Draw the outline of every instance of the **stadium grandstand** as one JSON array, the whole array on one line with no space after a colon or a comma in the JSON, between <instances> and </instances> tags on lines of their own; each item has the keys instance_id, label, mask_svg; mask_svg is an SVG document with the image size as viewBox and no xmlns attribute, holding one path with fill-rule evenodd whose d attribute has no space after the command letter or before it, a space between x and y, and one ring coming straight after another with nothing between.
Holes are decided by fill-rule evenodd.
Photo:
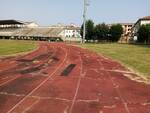
<instances>
[{"instance_id":1,"label":"stadium grandstand","mask_svg":"<svg viewBox=\"0 0 150 113\"><path fill-rule=\"evenodd\" d=\"M62 41L61 36L61 32L64 30L61 28L57 28L43 27L39 27L34 23L29 22L25 22L14 20L0 20L0 39L10 39L27 40L33 40L50 41ZM35 26L30 26L33 25ZM28 23L30 24L27 24Z\"/></svg>"}]
</instances>

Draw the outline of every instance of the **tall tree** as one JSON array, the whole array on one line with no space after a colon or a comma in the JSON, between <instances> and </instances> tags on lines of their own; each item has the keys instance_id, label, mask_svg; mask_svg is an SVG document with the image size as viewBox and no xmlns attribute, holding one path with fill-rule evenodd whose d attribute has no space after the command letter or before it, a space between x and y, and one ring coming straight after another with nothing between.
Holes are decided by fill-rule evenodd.
<instances>
[{"instance_id":1,"label":"tall tree","mask_svg":"<svg viewBox=\"0 0 150 113\"><path fill-rule=\"evenodd\" d=\"M94 22L91 20L87 20L86 23L86 36L85 37L86 41L92 40L93 39L94 31ZM83 24L82 24L80 33L83 38Z\"/></svg>"},{"instance_id":2,"label":"tall tree","mask_svg":"<svg viewBox=\"0 0 150 113\"><path fill-rule=\"evenodd\" d=\"M138 31L138 42L142 43L146 42L145 43L149 42L150 38L149 40L150 36L150 24L146 24L148 25L144 25L140 26L139 30Z\"/></svg>"},{"instance_id":3,"label":"tall tree","mask_svg":"<svg viewBox=\"0 0 150 113\"><path fill-rule=\"evenodd\" d=\"M112 25L110 29L110 33L111 39L113 42L118 41L123 33L123 29L121 25L119 24L115 24L113 25Z\"/></svg>"},{"instance_id":4,"label":"tall tree","mask_svg":"<svg viewBox=\"0 0 150 113\"><path fill-rule=\"evenodd\" d=\"M82 37L83 39L83 24L81 25L80 34Z\"/></svg>"},{"instance_id":5,"label":"tall tree","mask_svg":"<svg viewBox=\"0 0 150 113\"><path fill-rule=\"evenodd\" d=\"M101 23L103 24L99 24L95 26L95 31L94 29L95 33L95 39L99 40L97 41L104 40L108 40L109 28L105 23Z\"/></svg>"}]
</instances>

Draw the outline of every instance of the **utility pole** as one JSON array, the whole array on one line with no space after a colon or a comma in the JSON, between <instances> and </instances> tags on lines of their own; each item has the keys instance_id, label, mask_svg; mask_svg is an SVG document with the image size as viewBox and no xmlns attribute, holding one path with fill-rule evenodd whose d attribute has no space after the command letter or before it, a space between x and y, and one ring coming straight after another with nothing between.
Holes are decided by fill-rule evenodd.
<instances>
[{"instance_id":1,"label":"utility pole","mask_svg":"<svg viewBox=\"0 0 150 113\"><path fill-rule=\"evenodd\" d=\"M86 19L87 7L89 4L88 5L87 0L84 0L84 6L83 19L83 36L82 43L85 43L86 30Z\"/></svg>"}]
</instances>

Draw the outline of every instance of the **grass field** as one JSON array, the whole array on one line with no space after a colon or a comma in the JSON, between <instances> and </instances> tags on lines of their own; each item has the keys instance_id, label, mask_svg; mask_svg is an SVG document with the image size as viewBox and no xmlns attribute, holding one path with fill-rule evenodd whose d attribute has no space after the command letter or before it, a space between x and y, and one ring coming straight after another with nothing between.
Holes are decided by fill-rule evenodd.
<instances>
[{"instance_id":1,"label":"grass field","mask_svg":"<svg viewBox=\"0 0 150 113\"><path fill-rule=\"evenodd\" d=\"M33 50L37 48L37 46L36 42L30 41L20 41L16 40L18 41L14 40L0 40L0 56L12 55L23 52L27 52Z\"/></svg>"},{"instance_id":2,"label":"grass field","mask_svg":"<svg viewBox=\"0 0 150 113\"><path fill-rule=\"evenodd\" d=\"M102 54L105 56L106 56L119 61L130 68L139 73L143 75L149 79L150 81L150 45L136 45L120 44L86 44L81 47L83 47L87 48Z\"/></svg>"}]
</instances>

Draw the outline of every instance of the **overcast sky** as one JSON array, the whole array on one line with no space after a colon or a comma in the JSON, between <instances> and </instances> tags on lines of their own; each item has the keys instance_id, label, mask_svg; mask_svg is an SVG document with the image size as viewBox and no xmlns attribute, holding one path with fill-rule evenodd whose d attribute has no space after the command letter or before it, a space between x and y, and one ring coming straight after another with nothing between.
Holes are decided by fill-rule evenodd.
<instances>
[{"instance_id":1,"label":"overcast sky","mask_svg":"<svg viewBox=\"0 0 150 113\"><path fill-rule=\"evenodd\" d=\"M68 24L71 23L81 24L82 22L83 8L83 0L0 0L0 20L7 19L13 19L27 21L36 21L38 24L46 26L53 24L62 23ZM128 22L134 22L139 18L141 17L150 15L150 0L90 0L90 5L88 8L88 19L92 19L95 23L100 23L104 22L107 23Z\"/></svg>"}]
</instances>

